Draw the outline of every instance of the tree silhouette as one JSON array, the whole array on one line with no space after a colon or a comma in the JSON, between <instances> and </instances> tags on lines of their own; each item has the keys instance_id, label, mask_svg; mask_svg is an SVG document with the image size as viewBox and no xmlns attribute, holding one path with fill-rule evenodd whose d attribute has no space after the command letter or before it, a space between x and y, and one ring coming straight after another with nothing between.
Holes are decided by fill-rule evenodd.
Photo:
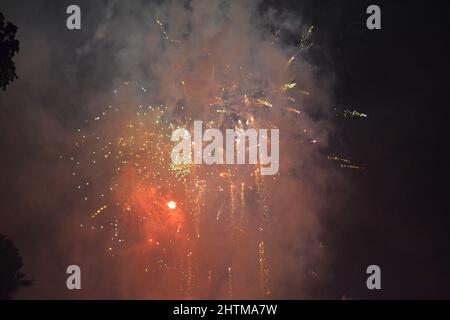
<instances>
[{"instance_id":1,"label":"tree silhouette","mask_svg":"<svg viewBox=\"0 0 450 320\"><path fill-rule=\"evenodd\" d=\"M15 54L19 52L19 41L15 39L15 37L17 30L16 26L10 22L5 22L5 19L2 13L0 11L0 86L5 90L8 84L13 81L17 78L15 64L12 60Z\"/></svg>"},{"instance_id":2,"label":"tree silhouette","mask_svg":"<svg viewBox=\"0 0 450 320\"><path fill-rule=\"evenodd\" d=\"M31 281L25 279L25 274L19 271L23 265L22 260L17 249L11 240L0 234L0 299L11 299L12 295L21 287L30 285Z\"/></svg>"}]
</instances>

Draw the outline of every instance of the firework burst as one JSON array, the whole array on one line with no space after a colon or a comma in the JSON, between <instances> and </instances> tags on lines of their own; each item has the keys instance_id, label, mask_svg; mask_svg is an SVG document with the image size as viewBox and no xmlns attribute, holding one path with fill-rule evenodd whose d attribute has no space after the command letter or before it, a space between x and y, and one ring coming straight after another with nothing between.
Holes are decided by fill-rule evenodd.
<instances>
[{"instance_id":1,"label":"firework burst","mask_svg":"<svg viewBox=\"0 0 450 320\"><path fill-rule=\"evenodd\" d=\"M236 54L223 49L231 36L220 35L199 45L194 40L171 35L166 24L161 19L155 19L155 29L167 49L167 62L172 66L149 86L134 82L125 82L112 93L111 102L104 110L88 119L76 132L73 154L69 155L75 189L90 215L81 224L82 230L101 230L110 240L104 251L116 258L133 249L146 259L142 271L152 275L168 273L177 280L174 288L179 294L171 296L188 298L205 297L236 297L249 282L260 283L256 292L252 292L251 296L270 297L272 293L270 280L272 225L271 209L273 201L269 195L276 186L279 176L265 177L260 174L260 165L198 165L190 164L174 165L170 158L172 146L171 133L178 128L192 128L193 120L202 119L207 128L240 129L279 128L281 123L286 133L284 142L294 140L297 146L314 147L320 145L322 132L317 133L303 107L311 100L307 77L302 75L302 54L312 46L312 26L304 33L298 47L283 51L276 33L259 43L261 47L255 47L255 42L237 43L259 62L235 58ZM267 62L267 56L276 58Z\"/></svg>"}]
</instances>

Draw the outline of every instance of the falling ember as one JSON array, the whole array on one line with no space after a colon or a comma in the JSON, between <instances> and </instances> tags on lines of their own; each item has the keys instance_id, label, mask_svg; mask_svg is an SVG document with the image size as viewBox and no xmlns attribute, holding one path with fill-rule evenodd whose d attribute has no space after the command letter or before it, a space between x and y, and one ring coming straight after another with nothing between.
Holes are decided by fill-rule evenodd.
<instances>
[{"instance_id":1,"label":"falling ember","mask_svg":"<svg viewBox=\"0 0 450 320\"><path fill-rule=\"evenodd\" d=\"M287 111L294 113L301 114L301 111L297 110L299 109L292 108L288 108Z\"/></svg>"},{"instance_id":2,"label":"falling ember","mask_svg":"<svg viewBox=\"0 0 450 320\"><path fill-rule=\"evenodd\" d=\"M229 267L228 268L228 294L231 299L233 296L233 283L232 274L232 270L231 266Z\"/></svg>"},{"instance_id":3,"label":"falling ember","mask_svg":"<svg viewBox=\"0 0 450 320\"><path fill-rule=\"evenodd\" d=\"M286 65L288 68L289 64L290 66L293 61L294 61L295 57L296 56L292 56L288 61Z\"/></svg>"},{"instance_id":4,"label":"falling ember","mask_svg":"<svg viewBox=\"0 0 450 320\"><path fill-rule=\"evenodd\" d=\"M187 265L186 284L186 294L188 299L191 299L192 297L192 291L193 287L192 280L192 252L189 252L187 256Z\"/></svg>"},{"instance_id":5,"label":"falling ember","mask_svg":"<svg viewBox=\"0 0 450 320\"><path fill-rule=\"evenodd\" d=\"M208 287L210 288L212 284L212 270L209 270L208 273Z\"/></svg>"},{"instance_id":6,"label":"falling ember","mask_svg":"<svg viewBox=\"0 0 450 320\"><path fill-rule=\"evenodd\" d=\"M268 287L268 282L269 270L267 266L266 256L264 243L262 240L259 245L259 256L260 276L260 286L263 293L266 296L270 295L270 291Z\"/></svg>"},{"instance_id":7,"label":"falling ember","mask_svg":"<svg viewBox=\"0 0 450 320\"><path fill-rule=\"evenodd\" d=\"M245 211L245 183L243 182L241 183L240 200L241 214L241 218L243 218Z\"/></svg>"}]
</instances>

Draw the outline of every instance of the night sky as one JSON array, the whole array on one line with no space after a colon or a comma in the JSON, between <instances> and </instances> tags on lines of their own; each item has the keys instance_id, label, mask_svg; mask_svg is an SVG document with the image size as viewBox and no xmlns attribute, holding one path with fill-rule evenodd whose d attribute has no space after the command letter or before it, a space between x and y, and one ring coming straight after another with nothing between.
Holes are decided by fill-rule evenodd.
<instances>
[{"instance_id":1,"label":"night sky","mask_svg":"<svg viewBox=\"0 0 450 320\"><path fill-rule=\"evenodd\" d=\"M448 6L446 1L262 1L259 6L262 13L271 8L285 13L302 27L314 25L313 44L305 58L313 70L316 88L325 88L327 98L312 100L312 105L327 105L330 113L327 117L327 145L316 152L326 158L330 153L350 159L363 170L334 169L332 175L324 174L322 165L312 167L320 173L320 186L307 192L320 191L311 203L314 212L314 232L307 234L325 246L323 257L310 260L319 276L310 276L310 265L299 266L298 273L308 274L291 283L281 275L277 298L351 299L450 299L450 239L449 234L447 136L449 55L447 43L449 37ZM0 232L13 240L23 258L25 273L35 282L28 288L18 291L17 298L168 298L171 294L147 296L142 289L132 292L133 285L122 286L127 277L115 277L116 272L122 272L123 264L115 267L107 256L90 249L94 236L79 237L78 218L83 207L72 193L71 169L59 157L67 153L72 142L74 129L87 117L96 113L92 106L108 104L106 94L128 78L144 83L151 77L145 70L146 57L143 51L150 49L138 43L131 32L140 29L139 20L128 20L141 6L152 12L144 1L131 1L129 12L126 4L116 5L107 1L77 1L82 9L82 30L70 32L65 27L65 9L72 1L34 1L30 3L2 0L0 8L6 19L18 27L17 38L20 42L20 53L15 57L18 79L0 94L0 191L1 197ZM82 292L69 292L65 287L65 267L78 261L86 275L83 281L91 281ZM369 291L366 287L366 267L372 264L380 265L382 273L382 290ZM366 29L366 7L371 4L380 5L382 12L382 30ZM365 119L343 118L344 109L356 110L368 115ZM283 41L291 46L298 42L298 34L293 31L282 34ZM278 234L272 235L280 245L303 240L295 238L295 230L286 234L289 240L277 240ZM289 277L297 273L295 264L287 262ZM283 270L279 263L275 270L282 275ZM156 1L154 6L164 6L163 1ZM310 257L309 250L297 249ZM114 40L108 41L109 33L114 33ZM108 31L101 35L103 23ZM140 284L138 277L131 282Z\"/></svg>"}]
</instances>

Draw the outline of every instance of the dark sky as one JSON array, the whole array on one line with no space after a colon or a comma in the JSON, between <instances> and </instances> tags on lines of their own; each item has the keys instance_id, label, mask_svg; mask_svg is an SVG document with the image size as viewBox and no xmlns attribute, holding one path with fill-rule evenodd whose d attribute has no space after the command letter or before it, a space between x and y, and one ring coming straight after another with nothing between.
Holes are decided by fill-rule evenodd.
<instances>
[{"instance_id":1,"label":"dark sky","mask_svg":"<svg viewBox=\"0 0 450 320\"><path fill-rule=\"evenodd\" d=\"M449 247L448 229L450 220L446 201L448 168L446 152L448 103L447 75L448 71L448 38L449 26L445 18L445 1L428 2L378 1L382 9L383 21L382 31L372 32L363 29L357 24L368 1L325 1L323 5L312 6L311 19L323 27L323 45L331 51L333 65L339 78L336 99L343 104L358 107L369 114L368 120L361 122L339 122L342 148L354 156L368 168L364 173L352 176L352 189L345 219L328 219L328 228L334 230L332 243L337 257L334 268L336 272L334 288L348 288L350 296L365 298L449 298L450 262L447 254ZM366 291L363 282L364 276L357 272L361 266L376 262L381 266L384 273L382 293L376 294ZM331 12L341 12L333 23L327 24ZM324 288L320 293L329 291Z\"/></svg>"},{"instance_id":2,"label":"dark sky","mask_svg":"<svg viewBox=\"0 0 450 320\"><path fill-rule=\"evenodd\" d=\"M448 91L448 6L445 1L282 1L264 2L302 17L302 24L315 26L314 44L308 57L324 76L333 79L332 100L337 110L355 109L368 115L368 119L356 120L339 117L333 120L335 128L328 151L350 157L365 170L345 171L346 186L329 186L331 195L337 187L345 197L326 204L319 217L322 227L320 237L330 253L326 276L308 289L307 297L338 299L342 297L378 299L421 298L450 298L450 221L447 198L448 182L447 141ZM58 270L70 262L63 243L53 244L61 231L61 212L69 209L70 195L63 193L52 200L52 191L67 187L67 171L55 160L68 143L64 137L54 137L53 132L69 132L89 111L78 107L96 97L95 93L111 86L119 73L126 78L126 67L118 71L113 67L118 58L112 53L101 56L81 57L72 53L87 43L92 36L84 31L77 33L66 32L63 13L70 1L43 1L26 4L5 0L0 8L7 19L20 27L17 37L21 42L21 54L16 58L19 80L0 95L0 104L1 194L0 232L12 238L24 257L25 269L39 283L22 294L25 298L58 297L62 292L52 289L46 290L40 279L53 279L47 266L51 264ZM90 8L82 14L86 29L99 23L99 13L108 9L107 1L80 2ZM365 28L365 9L373 2L382 8L382 30L370 31ZM380 265L382 272L382 291L367 291L365 268L371 264ZM52 46L52 56L48 62L47 46ZM140 67L131 60L129 70ZM54 276L64 282L64 273ZM109 52L107 42L101 52ZM39 101L39 108L34 109L34 101ZM60 175L62 180L49 179ZM55 234L55 238L44 235Z\"/></svg>"}]
</instances>

